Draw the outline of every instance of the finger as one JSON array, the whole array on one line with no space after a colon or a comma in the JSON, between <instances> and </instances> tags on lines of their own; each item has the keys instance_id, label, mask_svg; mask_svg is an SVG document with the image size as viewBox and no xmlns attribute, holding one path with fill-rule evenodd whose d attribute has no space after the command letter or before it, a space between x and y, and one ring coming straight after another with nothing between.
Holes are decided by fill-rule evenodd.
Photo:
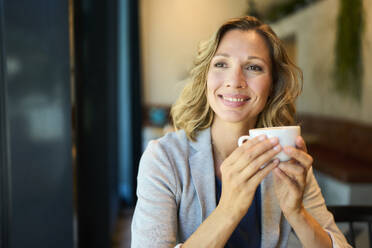
<instances>
[{"instance_id":1,"label":"finger","mask_svg":"<svg viewBox=\"0 0 372 248\"><path fill-rule=\"evenodd\" d=\"M301 136L298 136L295 141L296 147L300 149L301 150L302 150L307 153L308 150L307 149L306 144L304 140Z\"/></svg>"},{"instance_id":2,"label":"finger","mask_svg":"<svg viewBox=\"0 0 372 248\"><path fill-rule=\"evenodd\" d=\"M283 172L291 178L294 179L297 177L301 177L306 176L306 172L307 172L306 168L300 164L298 164L291 162L281 162L278 166Z\"/></svg>"},{"instance_id":3,"label":"finger","mask_svg":"<svg viewBox=\"0 0 372 248\"><path fill-rule=\"evenodd\" d=\"M283 171L278 167L277 166L274 170L275 175L276 175L280 182L280 183L284 183L288 186L294 190L298 190L298 186L296 182L291 178Z\"/></svg>"},{"instance_id":4,"label":"finger","mask_svg":"<svg viewBox=\"0 0 372 248\"><path fill-rule=\"evenodd\" d=\"M272 162L273 158L281 151L281 147L280 145L276 145L275 147L267 151L260 156L255 160L248 166L242 166L242 171L239 173L243 180L246 180L250 178L258 172L256 171L260 171L264 165L267 166L267 163Z\"/></svg>"},{"instance_id":5,"label":"finger","mask_svg":"<svg viewBox=\"0 0 372 248\"><path fill-rule=\"evenodd\" d=\"M306 169L309 169L311 166L313 162L313 158L310 155L303 151L295 148L294 147L286 146L288 147L284 147L283 150L286 154L297 161L304 166L305 166Z\"/></svg>"},{"instance_id":6,"label":"finger","mask_svg":"<svg viewBox=\"0 0 372 248\"><path fill-rule=\"evenodd\" d=\"M242 145L234 150L228 158L226 158L226 163L228 164L232 164L237 160L244 154L246 150L266 140L268 136L264 135L260 135L256 137L243 143Z\"/></svg>"},{"instance_id":7,"label":"finger","mask_svg":"<svg viewBox=\"0 0 372 248\"><path fill-rule=\"evenodd\" d=\"M274 159L275 156L281 152L282 148L280 144L277 144L277 145L273 147L257 157L252 163L251 167L250 165L249 167L255 170L259 169L260 168L265 164L266 164Z\"/></svg>"},{"instance_id":8,"label":"finger","mask_svg":"<svg viewBox=\"0 0 372 248\"><path fill-rule=\"evenodd\" d=\"M277 167L279 163L279 159L275 159L263 168L261 169L249 179L247 180L249 180L257 187L262 181L273 169L277 168Z\"/></svg>"},{"instance_id":9,"label":"finger","mask_svg":"<svg viewBox=\"0 0 372 248\"><path fill-rule=\"evenodd\" d=\"M253 160L249 166L246 166L243 168L246 173L249 174L254 174L266 164L272 161L277 154L282 150L282 148L279 143L277 145L268 150L261 154L254 160Z\"/></svg>"},{"instance_id":10,"label":"finger","mask_svg":"<svg viewBox=\"0 0 372 248\"><path fill-rule=\"evenodd\" d=\"M243 155L242 153L242 157L240 157L236 164L238 170L242 170L244 169L250 164L254 161L259 157L268 151L271 150L278 145L279 141L277 137L275 137L266 140L252 147L248 151L247 149ZM268 156L266 153L266 156L268 159L261 162L260 166L264 164L265 162L269 161L274 157L272 156ZM274 150L277 151L282 148L278 147ZM253 165L257 163L253 163L252 165Z\"/></svg>"},{"instance_id":11,"label":"finger","mask_svg":"<svg viewBox=\"0 0 372 248\"><path fill-rule=\"evenodd\" d=\"M249 149L254 146L267 139L267 136L264 134L258 136L253 138L254 139L246 140L242 145L242 146L245 150Z\"/></svg>"}]
</instances>

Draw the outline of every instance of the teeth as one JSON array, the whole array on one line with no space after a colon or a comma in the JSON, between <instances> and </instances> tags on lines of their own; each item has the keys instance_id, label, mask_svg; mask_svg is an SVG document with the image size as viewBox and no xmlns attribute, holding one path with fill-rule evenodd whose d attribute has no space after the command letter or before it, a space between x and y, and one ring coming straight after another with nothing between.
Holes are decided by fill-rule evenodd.
<instances>
[{"instance_id":1,"label":"teeth","mask_svg":"<svg viewBox=\"0 0 372 248\"><path fill-rule=\"evenodd\" d=\"M245 99L239 98L235 98L223 97L223 99L228 101L235 102L241 102L245 101Z\"/></svg>"}]
</instances>

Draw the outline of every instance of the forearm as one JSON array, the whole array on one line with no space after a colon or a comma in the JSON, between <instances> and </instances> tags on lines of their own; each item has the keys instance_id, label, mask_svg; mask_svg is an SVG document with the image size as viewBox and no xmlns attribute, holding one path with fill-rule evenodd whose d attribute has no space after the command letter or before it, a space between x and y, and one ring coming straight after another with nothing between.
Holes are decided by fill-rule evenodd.
<instances>
[{"instance_id":1,"label":"forearm","mask_svg":"<svg viewBox=\"0 0 372 248\"><path fill-rule=\"evenodd\" d=\"M323 248L323 247L328 248L332 248L332 241L330 237L324 230L316 220L303 208L299 214L294 215L290 216L286 216L286 218L296 233L302 244L306 248L316 247Z\"/></svg>"},{"instance_id":2,"label":"forearm","mask_svg":"<svg viewBox=\"0 0 372 248\"><path fill-rule=\"evenodd\" d=\"M239 217L232 216L223 212L222 210L217 207L211 214L198 228L189 238L182 246L182 248L193 247L217 247L224 247L231 235L240 221Z\"/></svg>"}]
</instances>

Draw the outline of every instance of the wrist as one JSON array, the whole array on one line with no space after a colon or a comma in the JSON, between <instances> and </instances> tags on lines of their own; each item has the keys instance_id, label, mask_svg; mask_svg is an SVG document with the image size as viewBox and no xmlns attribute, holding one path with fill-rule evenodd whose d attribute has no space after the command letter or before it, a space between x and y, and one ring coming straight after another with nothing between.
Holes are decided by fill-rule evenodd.
<instances>
[{"instance_id":1,"label":"wrist","mask_svg":"<svg viewBox=\"0 0 372 248\"><path fill-rule=\"evenodd\" d=\"M216 208L207 218L197 229L186 241L182 246L183 247L224 247L227 241L239 223L237 220L236 216L230 214L220 207L217 206Z\"/></svg>"},{"instance_id":2,"label":"wrist","mask_svg":"<svg viewBox=\"0 0 372 248\"><path fill-rule=\"evenodd\" d=\"M230 209L226 209L218 205L215 210L217 215L227 223L232 224L230 225L234 225L237 223L239 223L242 218L242 216L240 213L236 213Z\"/></svg>"},{"instance_id":3,"label":"wrist","mask_svg":"<svg viewBox=\"0 0 372 248\"><path fill-rule=\"evenodd\" d=\"M301 207L300 211L294 212L287 216L285 216L287 220L291 226L304 247L332 247L332 241L329 235L325 231L321 225L310 215L304 207Z\"/></svg>"},{"instance_id":4,"label":"wrist","mask_svg":"<svg viewBox=\"0 0 372 248\"><path fill-rule=\"evenodd\" d=\"M287 213L283 212L283 213L285 217L289 223L295 223L300 222L306 218L306 211L304 207L302 205L300 208L290 212L291 213Z\"/></svg>"}]
</instances>

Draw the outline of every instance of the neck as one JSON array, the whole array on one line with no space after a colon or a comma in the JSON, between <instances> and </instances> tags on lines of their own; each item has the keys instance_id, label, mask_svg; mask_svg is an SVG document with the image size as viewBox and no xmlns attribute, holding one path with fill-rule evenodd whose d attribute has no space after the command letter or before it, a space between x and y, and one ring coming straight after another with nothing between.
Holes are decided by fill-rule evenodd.
<instances>
[{"instance_id":1,"label":"neck","mask_svg":"<svg viewBox=\"0 0 372 248\"><path fill-rule=\"evenodd\" d=\"M220 164L224 160L236 149L238 145L237 142L240 136L248 135L248 130L254 128L255 120L248 123L231 123L216 121L214 121L211 127L211 135L214 153L214 157L216 161Z\"/></svg>"}]
</instances>

